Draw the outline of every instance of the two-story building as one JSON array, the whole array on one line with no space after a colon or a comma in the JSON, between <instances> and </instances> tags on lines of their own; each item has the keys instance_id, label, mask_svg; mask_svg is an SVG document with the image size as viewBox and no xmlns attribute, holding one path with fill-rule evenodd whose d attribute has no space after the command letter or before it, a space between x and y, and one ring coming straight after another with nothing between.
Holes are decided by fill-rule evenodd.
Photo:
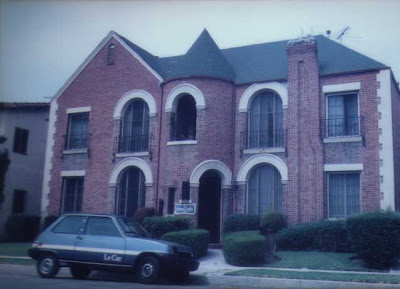
<instances>
[{"instance_id":1,"label":"two-story building","mask_svg":"<svg viewBox=\"0 0 400 289\"><path fill-rule=\"evenodd\" d=\"M39 216L41 212L41 204L43 173L45 158L49 109L50 104L48 99L39 99L35 101L30 100L0 101L0 137L4 139L0 143L1 162L0 165L0 206L0 240L4 240L11 236L6 235L5 227L7 220L10 216Z\"/></svg>"},{"instance_id":2,"label":"two-story building","mask_svg":"<svg viewBox=\"0 0 400 289\"><path fill-rule=\"evenodd\" d=\"M400 118L400 98L398 86L389 67L323 36L309 37L296 40L266 43L220 50L205 29L185 55L159 58L111 31L52 99L43 189L42 213L55 215L69 211L103 212L132 216L139 207L154 207L161 214L172 214L176 203L189 200L197 206L193 219L194 225L211 231L211 242L218 242L224 218L233 213L262 214L270 209L282 211L290 224L333 218L340 218L366 211L400 207Z\"/></svg>"}]
</instances>

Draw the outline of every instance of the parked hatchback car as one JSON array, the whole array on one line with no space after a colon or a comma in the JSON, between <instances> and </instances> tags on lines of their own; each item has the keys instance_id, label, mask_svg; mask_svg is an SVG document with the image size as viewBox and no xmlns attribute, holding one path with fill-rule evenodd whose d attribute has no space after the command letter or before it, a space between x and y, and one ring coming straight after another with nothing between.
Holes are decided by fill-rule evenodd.
<instances>
[{"instance_id":1,"label":"parked hatchback car","mask_svg":"<svg viewBox=\"0 0 400 289\"><path fill-rule=\"evenodd\" d=\"M149 239L146 231L141 225L132 219L112 215L98 214L65 214L60 217L51 225L39 235L28 252L29 256L37 261L37 273L44 278L50 278L56 276L61 266L69 267L73 278L83 279L89 276L91 270L115 270L134 271L140 283L152 283L157 281L161 273L165 273L177 280L181 280L187 277L190 271L196 271L200 263L195 260L191 249L185 246L160 240Z\"/></svg>"}]
</instances>

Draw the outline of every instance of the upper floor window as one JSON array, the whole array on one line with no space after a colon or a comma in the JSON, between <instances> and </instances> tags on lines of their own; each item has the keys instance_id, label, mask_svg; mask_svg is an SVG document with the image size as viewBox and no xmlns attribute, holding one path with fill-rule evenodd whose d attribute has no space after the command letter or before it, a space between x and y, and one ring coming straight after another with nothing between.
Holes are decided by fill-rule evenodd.
<instances>
[{"instance_id":1,"label":"upper floor window","mask_svg":"<svg viewBox=\"0 0 400 289\"><path fill-rule=\"evenodd\" d=\"M349 216L360 213L360 173L328 173L328 218L341 218Z\"/></svg>"},{"instance_id":2,"label":"upper floor window","mask_svg":"<svg viewBox=\"0 0 400 289\"><path fill-rule=\"evenodd\" d=\"M27 154L27 148L28 142L29 130L16 127L15 129L14 138L13 150L15 153L26 154Z\"/></svg>"},{"instance_id":3,"label":"upper floor window","mask_svg":"<svg viewBox=\"0 0 400 289\"><path fill-rule=\"evenodd\" d=\"M360 135L360 121L358 109L358 93L346 93L344 94L336 94L327 96L327 107L328 119L326 120L327 132L328 137L355 136Z\"/></svg>"},{"instance_id":4,"label":"upper floor window","mask_svg":"<svg viewBox=\"0 0 400 289\"><path fill-rule=\"evenodd\" d=\"M279 95L272 91L263 91L254 97L251 103L249 115L249 129L247 133L247 148L264 148L283 147L283 139L284 135L283 130L283 110L282 101Z\"/></svg>"},{"instance_id":5,"label":"upper floor window","mask_svg":"<svg viewBox=\"0 0 400 289\"><path fill-rule=\"evenodd\" d=\"M68 115L68 130L66 140L65 149L80 149L88 147L88 129L89 113L75 113Z\"/></svg>"},{"instance_id":6,"label":"upper floor window","mask_svg":"<svg viewBox=\"0 0 400 289\"><path fill-rule=\"evenodd\" d=\"M171 118L171 141L192 140L196 140L196 120L197 116L196 101L191 95L187 94L180 97L177 103L176 113L172 113Z\"/></svg>"},{"instance_id":7,"label":"upper floor window","mask_svg":"<svg viewBox=\"0 0 400 289\"><path fill-rule=\"evenodd\" d=\"M115 62L115 52L116 46L114 44L110 44L108 47L107 61L107 65L113 65Z\"/></svg>"},{"instance_id":8,"label":"upper floor window","mask_svg":"<svg viewBox=\"0 0 400 289\"><path fill-rule=\"evenodd\" d=\"M125 111L122 121L118 148L118 152L135 152L148 151L149 141L149 126L150 122L149 115L149 108L147 104L144 100L140 99L134 99L128 106Z\"/></svg>"},{"instance_id":9,"label":"upper floor window","mask_svg":"<svg viewBox=\"0 0 400 289\"><path fill-rule=\"evenodd\" d=\"M82 208L83 191L84 177L65 177L63 180L63 186L62 209L62 213L73 212L80 212Z\"/></svg>"}]
</instances>

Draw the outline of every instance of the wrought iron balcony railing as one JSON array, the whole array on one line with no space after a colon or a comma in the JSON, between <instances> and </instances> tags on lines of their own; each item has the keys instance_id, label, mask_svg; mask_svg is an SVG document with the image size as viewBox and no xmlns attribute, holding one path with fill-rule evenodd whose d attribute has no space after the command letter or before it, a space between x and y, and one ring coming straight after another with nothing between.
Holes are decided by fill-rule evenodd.
<instances>
[{"instance_id":1,"label":"wrought iron balcony railing","mask_svg":"<svg viewBox=\"0 0 400 289\"><path fill-rule=\"evenodd\" d=\"M242 149L253 149L276 148L286 148L286 130L282 129L274 129L276 130L271 130L249 131L245 131L241 133Z\"/></svg>"},{"instance_id":2,"label":"wrought iron balcony railing","mask_svg":"<svg viewBox=\"0 0 400 289\"><path fill-rule=\"evenodd\" d=\"M359 136L363 136L363 117L355 117L331 118L325 119L321 119L320 128L321 126L321 138L346 137Z\"/></svg>"},{"instance_id":3,"label":"wrought iron balcony railing","mask_svg":"<svg viewBox=\"0 0 400 289\"><path fill-rule=\"evenodd\" d=\"M64 135L64 147L66 150L79 149L84 149L88 148L88 146L89 134L85 133L81 133L79 134L72 134Z\"/></svg>"},{"instance_id":4,"label":"wrought iron balcony railing","mask_svg":"<svg viewBox=\"0 0 400 289\"><path fill-rule=\"evenodd\" d=\"M149 140L150 135L148 134L143 134L139 135L127 136L122 136L115 138L115 145L114 145L116 154L117 153L127 153L140 152L144 152L149 150Z\"/></svg>"}]
</instances>

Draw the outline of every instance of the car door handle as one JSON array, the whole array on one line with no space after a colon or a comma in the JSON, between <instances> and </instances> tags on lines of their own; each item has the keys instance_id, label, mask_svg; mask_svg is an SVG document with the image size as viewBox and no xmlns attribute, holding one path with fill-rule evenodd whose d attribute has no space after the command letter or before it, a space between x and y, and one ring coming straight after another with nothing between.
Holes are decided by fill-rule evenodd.
<instances>
[{"instance_id":1,"label":"car door handle","mask_svg":"<svg viewBox=\"0 0 400 289\"><path fill-rule=\"evenodd\" d=\"M77 236L77 240L83 240L83 237L81 236Z\"/></svg>"}]
</instances>

